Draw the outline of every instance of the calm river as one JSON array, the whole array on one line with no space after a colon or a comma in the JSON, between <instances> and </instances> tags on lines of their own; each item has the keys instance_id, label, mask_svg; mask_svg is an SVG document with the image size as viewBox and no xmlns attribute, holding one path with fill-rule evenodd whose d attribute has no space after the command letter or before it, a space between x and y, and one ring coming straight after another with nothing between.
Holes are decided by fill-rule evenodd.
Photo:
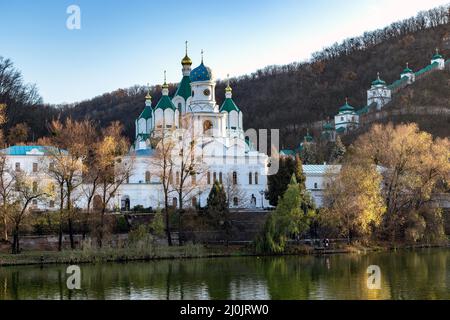
<instances>
[{"instance_id":1,"label":"calm river","mask_svg":"<svg viewBox=\"0 0 450 320\"><path fill-rule=\"evenodd\" d=\"M66 266L0 267L0 299L189 299L284 299L293 300L316 299L450 299L450 249L428 249L430 250L404 251L393 253L375 253L364 255L337 255L321 257L237 258L229 258L118 264L88 265L81 265L81 290L69 291L66 285ZM381 273L381 290L371 290L367 288L367 268L372 265L380 266Z\"/></svg>"}]
</instances>

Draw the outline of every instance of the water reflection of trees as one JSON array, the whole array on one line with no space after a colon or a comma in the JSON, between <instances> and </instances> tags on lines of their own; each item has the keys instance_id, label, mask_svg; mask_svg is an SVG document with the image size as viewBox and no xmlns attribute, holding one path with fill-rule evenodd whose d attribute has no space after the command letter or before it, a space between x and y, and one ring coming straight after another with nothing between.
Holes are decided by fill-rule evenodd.
<instances>
[{"instance_id":1,"label":"water reflection of trees","mask_svg":"<svg viewBox=\"0 0 450 320\"><path fill-rule=\"evenodd\" d=\"M22 267L12 267L0 268L0 299L252 299L288 299L292 300L321 299L449 299L450 271L447 267L450 257L450 250L430 250L425 251L370 254L371 255L341 255L321 257L234 258L224 259L208 259L143 263L82 265L82 290L70 292L66 287L66 266ZM367 277L366 270L369 265L379 265L382 272L382 290L376 291L368 290L366 285Z\"/></svg>"}]
</instances>

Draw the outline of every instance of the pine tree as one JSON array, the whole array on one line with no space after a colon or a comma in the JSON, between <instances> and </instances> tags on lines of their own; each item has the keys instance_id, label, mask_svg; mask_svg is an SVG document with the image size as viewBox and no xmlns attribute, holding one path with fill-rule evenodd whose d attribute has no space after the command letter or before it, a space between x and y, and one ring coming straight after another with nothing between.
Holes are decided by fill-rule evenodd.
<instances>
[{"instance_id":1,"label":"pine tree","mask_svg":"<svg viewBox=\"0 0 450 320\"><path fill-rule=\"evenodd\" d=\"M279 168L278 172L274 175L268 177L268 191L266 197L269 201L272 206L277 206L279 199L285 192L289 183L291 177L295 169L295 165L294 160L290 157L281 157L279 160Z\"/></svg>"},{"instance_id":2,"label":"pine tree","mask_svg":"<svg viewBox=\"0 0 450 320\"><path fill-rule=\"evenodd\" d=\"M307 189L306 188L305 181L306 183L306 178L303 171L303 164L301 159L299 155L297 153L295 161L295 177L300 188L301 192L302 192Z\"/></svg>"},{"instance_id":3,"label":"pine tree","mask_svg":"<svg viewBox=\"0 0 450 320\"><path fill-rule=\"evenodd\" d=\"M301 208L304 201L299 184L296 179L295 174L293 174L287 189L283 196L280 200L276 209L269 217L265 225L264 232L256 241L257 250L266 253L280 253L284 252L288 240L292 237L300 236L309 230L310 224L313 217L313 212L309 212L305 213Z\"/></svg>"},{"instance_id":4,"label":"pine tree","mask_svg":"<svg viewBox=\"0 0 450 320\"><path fill-rule=\"evenodd\" d=\"M229 211L227 203L227 195L222 185L217 180L213 186L208 197L207 202L207 213L211 223L213 227L220 229L224 232L225 236L225 240L228 245L229 238L231 234L232 223L231 222Z\"/></svg>"}]
</instances>

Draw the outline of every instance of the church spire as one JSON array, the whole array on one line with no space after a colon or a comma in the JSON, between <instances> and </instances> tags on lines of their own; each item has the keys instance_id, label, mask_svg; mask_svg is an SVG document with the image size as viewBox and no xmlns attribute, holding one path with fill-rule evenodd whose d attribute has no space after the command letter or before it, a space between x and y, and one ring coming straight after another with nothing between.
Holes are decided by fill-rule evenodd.
<instances>
[{"instance_id":1,"label":"church spire","mask_svg":"<svg viewBox=\"0 0 450 320\"><path fill-rule=\"evenodd\" d=\"M227 74L227 87L225 89L225 94L226 98L232 98L232 89L230 85L230 81L229 74Z\"/></svg>"},{"instance_id":2,"label":"church spire","mask_svg":"<svg viewBox=\"0 0 450 320\"><path fill-rule=\"evenodd\" d=\"M145 97L145 99L151 102L152 97L150 93L151 91L150 85L151 84L147 83L147 93Z\"/></svg>"},{"instance_id":3,"label":"church spire","mask_svg":"<svg viewBox=\"0 0 450 320\"><path fill-rule=\"evenodd\" d=\"M162 95L167 96L168 96L169 92L169 86L166 81L167 81L166 78L166 70L164 70L164 84L162 86Z\"/></svg>"},{"instance_id":4,"label":"church spire","mask_svg":"<svg viewBox=\"0 0 450 320\"><path fill-rule=\"evenodd\" d=\"M183 67L188 66L192 66L192 61L188 55L188 41L185 41L185 56L182 60L181 63Z\"/></svg>"}]
</instances>

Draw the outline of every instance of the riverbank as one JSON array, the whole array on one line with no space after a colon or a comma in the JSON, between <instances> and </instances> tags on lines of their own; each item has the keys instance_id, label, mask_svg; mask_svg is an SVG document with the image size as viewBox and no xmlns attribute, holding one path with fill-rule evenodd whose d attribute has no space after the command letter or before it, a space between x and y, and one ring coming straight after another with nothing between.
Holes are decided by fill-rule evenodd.
<instances>
[{"instance_id":1,"label":"riverbank","mask_svg":"<svg viewBox=\"0 0 450 320\"><path fill-rule=\"evenodd\" d=\"M151 246L147 248L110 248L79 250L49 251L27 251L17 255L7 254L0 254L0 266L40 265L53 264L76 264L99 263L117 262L148 261L178 259L188 259L211 258L257 256L265 256L254 252L249 246L224 246L220 245L212 246L196 245L190 244L185 246L175 246L173 247L158 245ZM431 248L450 248L449 244L438 244L402 245L398 244L396 245L376 245L372 246L350 245L345 245L329 249L321 248L315 248L304 245L293 245L288 247L285 253L274 256L296 256L319 255L348 254L364 254L372 252L381 252L401 250L413 250Z\"/></svg>"}]
</instances>

